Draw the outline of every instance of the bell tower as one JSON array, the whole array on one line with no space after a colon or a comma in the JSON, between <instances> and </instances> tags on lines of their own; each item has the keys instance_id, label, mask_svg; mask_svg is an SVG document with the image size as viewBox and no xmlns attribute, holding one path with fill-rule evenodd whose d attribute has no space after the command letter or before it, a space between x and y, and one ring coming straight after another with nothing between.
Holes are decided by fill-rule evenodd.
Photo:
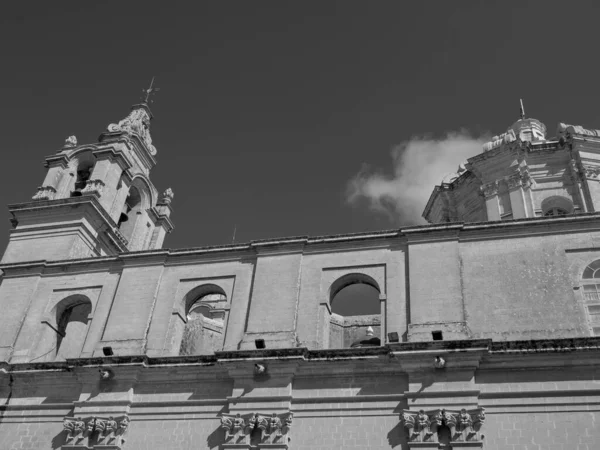
<instances>
[{"instance_id":1,"label":"bell tower","mask_svg":"<svg viewBox=\"0 0 600 450\"><path fill-rule=\"evenodd\" d=\"M9 205L13 226L2 263L44 260L62 260L112 255L123 252L156 249L161 248L165 237L174 228L170 218L173 193L170 187L160 196L148 176L155 165L157 152L150 134L150 122L153 117L146 100L132 107L130 113L121 121L109 125L96 143L79 145L75 136L67 138L63 147L56 154L46 158L47 173L42 185L29 202Z\"/></svg>"}]
</instances>

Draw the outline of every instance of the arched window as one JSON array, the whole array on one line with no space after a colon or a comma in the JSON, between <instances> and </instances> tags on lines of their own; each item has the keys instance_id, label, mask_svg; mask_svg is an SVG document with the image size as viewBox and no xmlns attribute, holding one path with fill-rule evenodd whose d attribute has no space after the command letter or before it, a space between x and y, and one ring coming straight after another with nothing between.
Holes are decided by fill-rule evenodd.
<instances>
[{"instance_id":1,"label":"arched window","mask_svg":"<svg viewBox=\"0 0 600 450\"><path fill-rule=\"evenodd\" d=\"M600 336L600 260L596 260L590 264L584 269L582 277L583 294L590 328L593 335Z\"/></svg>"},{"instance_id":2,"label":"arched window","mask_svg":"<svg viewBox=\"0 0 600 450\"><path fill-rule=\"evenodd\" d=\"M80 162L77 167L76 172L76 177L74 185L74 188L71 192L71 197L76 197L82 195L82 191L85 189L87 182L90 178L93 168L94 162L88 159L85 159Z\"/></svg>"},{"instance_id":3,"label":"arched window","mask_svg":"<svg viewBox=\"0 0 600 450\"><path fill-rule=\"evenodd\" d=\"M544 212L544 216L550 217L551 216L561 216L566 215L569 213L567 211L561 208L555 207Z\"/></svg>"},{"instance_id":4,"label":"arched window","mask_svg":"<svg viewBox=\"0 0 600 450\"><path fill-rule=\"evenodd\" d=\"M556 196L551 196L544 199L541 204L542 214L547 217L553 217L566 215L574 213L574 207L573 202L569 199L563 196L555 195Z\"/></svg>"},{"instance_id":5,"label":"arched window","mask_svg":"<svg viewBox=\"0 0 600 450\"><path fill-rule=\"evenodd\" d=\"M333 282L330 297L331 313L329 332L329 348L380 346L381 319L380 294L379 286L372 278L362 274L349 274Z\"/></svg>"},{"instance_id":6,"label":"arched window","mask_svg":"<svg viewBox=\"0 0 600 450\"><path fill-rule=\"evenodd\" d=\"M223 345L225 311L223 307L227 301L227 297L222 289L216 285L208 284L195 289L186 297L186 320L179 352L180 355L196 355L211 354L222 349Z\"/></svg>"},{"instance_id":7,"label":"arched window","mask_svg":"<svg viewBox=\"0 0 600 450\"><path fill-rule=\"evenodd\" d=\"M75 295L60 302L57 306L55 311L56 351L56 360L63 360L67 358L76 358L80 356L87 333L88 325L88 318L91 312L91 303L89 299L82 295Z\"/></svg>"}]
</instances>

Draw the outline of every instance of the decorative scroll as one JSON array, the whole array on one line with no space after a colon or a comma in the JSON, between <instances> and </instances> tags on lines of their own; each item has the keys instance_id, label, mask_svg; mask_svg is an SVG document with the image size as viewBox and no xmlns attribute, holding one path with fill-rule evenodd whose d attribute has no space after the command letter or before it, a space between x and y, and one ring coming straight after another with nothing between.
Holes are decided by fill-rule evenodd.
<instances>
[{"instance_id":1,"label":"decorative scroll","mask_svg":"<svg viewBox=\"0 0 600 450\"><path fill-rule=\"evenodd\" d=\"M79 144L75 135L71 135L65 139L65 144L64 142L63 148L73 148L77 146Z\"/></svg>"},{"instance_id":2,"label":"decorative scroll","mask_svg":"<svg viewBox=\"0 0 600 450\"><path fill-rule=\"evenodd\" d=\"M76 446L86 446L89 448L108 446L112 449L116 450L120 450L124 440L123 437L129 426L130 420L127 416L111 417L89 417L85 418L77 417L65 417L63 423L63 427L67 434L65 444L62 449L67 449Z\"/></svg>"},{"instance_id":3,"label":"decorative scroll","mask_svg":"<svg viewBox=\"0 0 600 450\"><path fill-rule=\"evenodd\" d=\"M161 202L159 202L163 204L167 204L167 205L171 203L174 197L174 193L172 189L171 188L167 188L162 195Z\"/></svg>"},{"instance_id":4,"label":"decorative scroll","mask_svg":"<svg viewBox=\"0 0 600 450\"><path fill-rule=\"evenodd\" d=\"M101 196L104 188L105 184L102 180L98 179L92 179L94 180L89 180L86 182L86 186L84 188L81 193L84 195L89 194L98 195L96 196Z\"/></svg>"},{"instance_id":5,"label":"decorative scroll","mask_svg":"<svg viewBox=\"0 0 600 450\"><path fill-rule=\"evenodd\" d=\"M516 141L516 136L514 130L510 129L507 132L497 136L492 137L492 141L483 144L483 151L485 152L501 147L502 145Z\"/></svg>"},{"instance_id":6,"label":"decorative scroll","mask_svg":"<svg viewBox=\"0 0 600 450\"><path fill-rule=\"evenodd\" d=\"M404 426L409 447L411 443L421 443L425 442L434 443L439 443L438 431L441 426L447 427L450 431L450 439L451 443L468 442L473 444L482 443L483 437L480 433L481 428L485 421L485 414L484 407L470 410L462 409L459 411L441 410L427 411L421 410L417 412L408 410L403 411L401 416Z\"/></svg>"},{"instance_id":7,"label":"decorative scroll","mask_svg":"<svg viewBox=\"0 0 600 450\"><path fill-rule=\"evenodd\" d=\"M600 130L590 129L586 129L580 126L576 126L562 123L559 123L557 131L557 134L576 135L580 135L594 137L600 137Z\"/></svg>"},{"instance_id":8,"label":"decorative scroll","mask_svg":"<svg viewBox=\"0 0 600 450\"><path fill-rule=\"evenodd\" d=\"M123 132L137 135L147 147L151 155L156 155L156 149L152 144L152 139L150 135L150 116L144 108L139 107L132 110L129 115L117 124L110 124L107 129L110 132Z\"/></svg>"},{"instance_id":9,"label":"decorative scroll","mask_svg":"<svg viewBox=\"0 0 600 450\"><path fill-rule=\"evenodd\" d=\"M56 190L53 186L41 186L40 188L39 186L37 193L31 198L34 200L53 200L55 196L57 191Z\"/></svg>"}]
</instances>

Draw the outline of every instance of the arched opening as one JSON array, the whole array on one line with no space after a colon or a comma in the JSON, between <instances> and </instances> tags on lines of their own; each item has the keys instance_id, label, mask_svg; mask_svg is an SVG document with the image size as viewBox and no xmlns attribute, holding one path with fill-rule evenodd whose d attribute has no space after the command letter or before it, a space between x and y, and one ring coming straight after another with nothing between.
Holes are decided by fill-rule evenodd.
<instances>
[{"instance_id":1,"label":"arched opening","mask_svg":"<svg viewBox=\"0 0 600 450\"><path fill-rule=\"evenodd\" d=\"M89 317L92 306L90 301L87 297L80 295L76 295L63 300L57 305L55 313L56 335L56 360L63 360L67 358L76 358L80 356L87 333Z\"/></svg>"},{"instance_id":2,"label":"arched opening","mask_svg":"<svg viewBox=\"0 0 600 450\"><path fill-rule=\"evenodd\" d=\"M587 318L591 334L596 336L600 336L600 260L595 260L586 267L583 272L582 277L583 296L587 314Z\"/></svg>"},{"instance_id":3,"label":"arched opening","mask_svg":"<svg viewBox=\"0 0 600 450\"><path fill-rule=\"evenodd\" d=\"M548 217L553 217L566 215L574 213L574 207L573 202L569 199L563 196L556 195L545 198L541 203L541 207L543 216Z\"/></svg>"},{"instance_id":4,"label":"arched opening","mask_svg":"<svg viewBox=\"0 0 600 450\"><path fill-rule=\"evenodd\" d=\"M332 285L330 298L331 312L329 331L329 348L369 347L381 345L381 321L380 288L372 278L362 274L350 274L339 279Z\"/></svg>"},{"instance_id":5,"label":"arched opening","mask_svg":"<svg viewBox=\"0 0 600 450\"><path fill-rule=\"evenodd\" d=\"M118 222L118 228L122 235L129 241L131 240L136 225L138 214L141 213L142 203L142 198L139 190L135 186L131 186L129 192L122 209Z\"/></svg>"},{"instance_id":6,"label":"arched opening","mask_svg":"<svg viewBox=\"0 0 600 450\"><path fill-rule=\"evenodd\" d=\"M70 194L71 198L72 197L82 196L82 192L85 188L93 170L94 164L93 156L91 152L88 154L82 155L78 158L78 162L77 167L75 173L75 180L73 189Z\"/></svg>"},{"instance_id":7,"label":"arched opening","mask_svg":"<svg viewBox=\"0 0 600 450\"><path fill-rule=\"evenodd\" d=\"M195 289L186 296L185 303L185 311L186 321L183 332L179 353L181 355L195 355L212 354L216 351L222 350L223 344L225 311L223 307L227 301L226 293L218 286L210 284Z\"/></svg>"}]
</instances>

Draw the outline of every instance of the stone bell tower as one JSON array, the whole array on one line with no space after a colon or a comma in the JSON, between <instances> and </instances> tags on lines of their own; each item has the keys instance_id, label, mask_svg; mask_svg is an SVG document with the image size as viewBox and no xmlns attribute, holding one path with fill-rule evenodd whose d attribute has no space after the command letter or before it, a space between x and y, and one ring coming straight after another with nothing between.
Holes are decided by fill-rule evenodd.
<instances>
[{"instance_id":1,"label":"stone bell tower","mask_svg":"<svg viewBox=\"0 0 600 450\"><path fill-rule=\"evenodd\" d=\"M117 123L110 124L97 143L79 145L75 136L69 137L60 151L46 158L47 175L30 202L9 205L13 227L2 263L44 260L62 260L112 255L123 252L161 248L165 237L174 228L170 218L173 192L168 188L161 197L149 178L150 171L156 165L156 152L150 134L151 112L147 102L133 106L129 115Z\"/></svg>"}]
</instances>

